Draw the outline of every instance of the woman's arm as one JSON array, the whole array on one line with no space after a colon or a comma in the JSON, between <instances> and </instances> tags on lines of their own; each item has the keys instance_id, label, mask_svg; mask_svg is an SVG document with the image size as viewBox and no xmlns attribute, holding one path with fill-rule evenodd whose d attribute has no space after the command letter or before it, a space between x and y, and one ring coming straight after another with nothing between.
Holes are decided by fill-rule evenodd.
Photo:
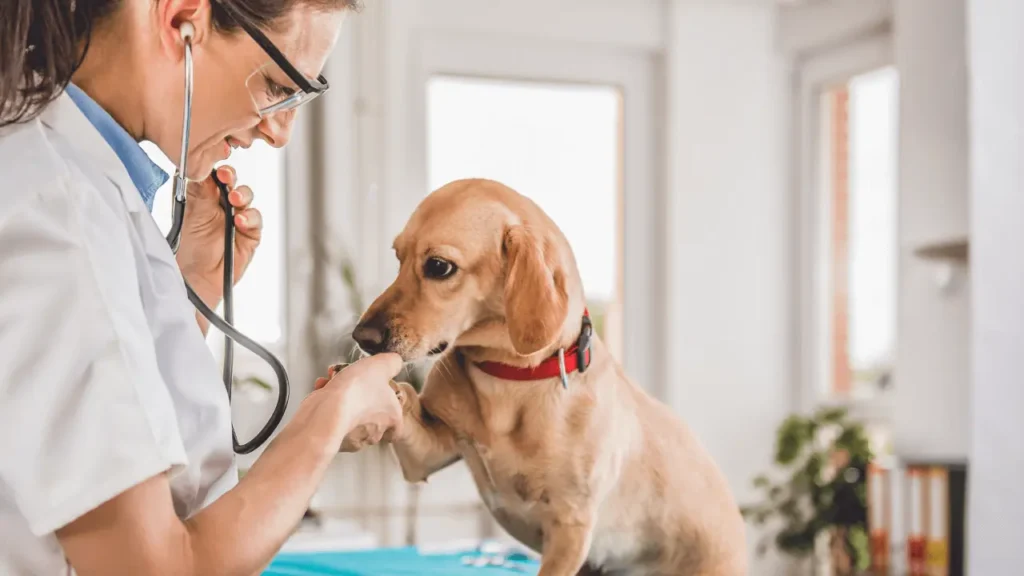
<instances>
[{"instance_id":1,"label":"woman's arm","mask_svg":"<svg viewBox=\"0 0 1024 576\"><path fill-rule=\"evenodd\" d=\"M388 382L401 368L401 360L391 355L370 357L353 365L307 398L291 421L234 489L185 522L175 516L168 479L163 475L156 476L124 492L57 531L57 536L78 576L170 574L181 575L252 576L268 564L297 525L345 436L355 428L373 424L385 429L401 425L401 409Z\"/></svg>"}]
</instances>

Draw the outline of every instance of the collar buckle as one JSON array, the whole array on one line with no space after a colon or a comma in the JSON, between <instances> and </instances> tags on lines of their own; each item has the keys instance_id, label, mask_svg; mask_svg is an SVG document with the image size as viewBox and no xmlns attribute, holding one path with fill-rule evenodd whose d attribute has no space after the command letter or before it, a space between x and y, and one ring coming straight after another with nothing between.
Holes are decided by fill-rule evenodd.
<instances>
[{"instance_id":1,"label":"collar buckle","mask_svg":"<svg viewBox=\"0 0 1024 576\"><path fill-rule=\"evenodd\" d=\"M588 311L585 311L582 320L582 325L580 334L577 341L577 369L581 374L588 368L591 360L590 354L591 340L593 333L593 325Z\"/></svg>"}]
</instances>

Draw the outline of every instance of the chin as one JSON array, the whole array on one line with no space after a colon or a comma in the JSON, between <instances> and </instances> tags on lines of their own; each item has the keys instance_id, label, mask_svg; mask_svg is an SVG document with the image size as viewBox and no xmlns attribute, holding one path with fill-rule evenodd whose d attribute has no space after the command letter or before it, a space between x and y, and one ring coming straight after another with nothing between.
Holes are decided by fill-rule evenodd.
<instances>
[{"instance_id":1,"label":"chin","mask_svg":"<svg viewBox=\"0 0 1024 576\"><path fill-rule=\"evenodd\" d=\"M188 172L186 176L189 180L196 181L202 181L209 177L218 160L210 150L205 150L194 154L188 160Z\"/></svg>"},{"instance_id":2,"label":"chin","mask_svg":"<svg viewBox=\"0 0 1024 576\"><path fill-rule=\"evenodd\" d=\"M204 161L194 163L190 162L188 173L186 176L189 180L199 182L208 178L214 167L212 162Z\"/></svg>"}]
</instances>

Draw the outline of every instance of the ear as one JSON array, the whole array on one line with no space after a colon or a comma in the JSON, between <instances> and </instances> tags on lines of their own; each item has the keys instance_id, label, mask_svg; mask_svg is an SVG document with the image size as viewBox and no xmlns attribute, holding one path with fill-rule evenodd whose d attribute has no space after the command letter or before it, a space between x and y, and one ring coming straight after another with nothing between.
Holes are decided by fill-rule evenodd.
<instances>
[{"instance_id":1,"label":"ear","mask_svg":"<svg viewBox=\"0 0 1024 576\"><path fill-rule=\"evenodd\" d=\"M191 42L194 47L202 43L211 32L212 21L209 0L160 0L156 6L156 24L160 41L161 49L173 62L180 62L184 57L184 42L181 36L180 27L183 22L190 22L193 26L195 31Z\"/></svg>"},{"instance_id":2,"label":"ear","mask_svg":"<svg viewBox=\"0 0 1024 576\"><path fill-rule=\"evenodd\" d=\"M532 231L524 226L512 226L506 231L503 243L507 259L506 277L504 295L507 328L514 348L520 355L529 355L538 352L555 341L562 329L568 310L568 298L566 290L564 273L557 266L550 266L545 257L545 247L543 241Z\"/></svg>"}]
</instances>

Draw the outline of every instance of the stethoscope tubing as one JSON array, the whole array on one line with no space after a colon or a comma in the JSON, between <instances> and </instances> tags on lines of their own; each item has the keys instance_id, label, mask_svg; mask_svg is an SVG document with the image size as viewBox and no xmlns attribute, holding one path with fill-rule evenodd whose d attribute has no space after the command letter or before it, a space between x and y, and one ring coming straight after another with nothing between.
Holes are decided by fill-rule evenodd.
<instances>
[{"instance_id":1,"label":"stethoscope tubing","mask_svg":"<svg viewBox=\"0 0 1024 576\"><path fill-rule=\"evenodd\" d=\"M232 395L233 377L234 341L239 343L268 363L274 371L278 381L277 401L269 420L252 439L240 444L232 424L232 441L235 454L249 454L267 442L281 422L286 412L290 394L290 386L287 372L282 362L264 347L242 333L233 326L234 242L235 237L234 212L229 199L229 192L226 185L218 179L215 170L210 175L220 191L220 204L225 216L223 278L223 300L224 318L219 316L203 302L188 283L184 281L189 300L202 315L224 335L225 341L223 364L223 379L230 404ZM185 38L185 92L181 151L174 179L174 185L171 229L166 237L172 252L176 253L179 246L187 199L186 188L187 183L186 176L187 156L191 117L193 76L193 64L190 38Z\"/></svg>"}]
</instances>

